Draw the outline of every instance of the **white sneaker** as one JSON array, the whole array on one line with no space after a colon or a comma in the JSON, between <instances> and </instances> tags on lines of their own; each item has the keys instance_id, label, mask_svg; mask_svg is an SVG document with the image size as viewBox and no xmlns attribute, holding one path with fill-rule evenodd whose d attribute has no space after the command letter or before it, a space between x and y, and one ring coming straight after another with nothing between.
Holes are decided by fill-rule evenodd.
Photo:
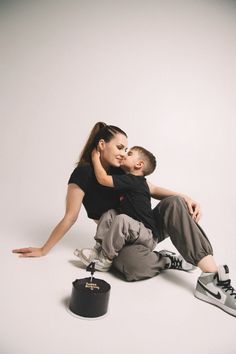
<instances>
[{"instance_id":1,"label":"white sneaker","mask_svg":"<svg viewBox=\"0 0 236 354\"><path fill-rule=\"evenodd\" d=\"M95 258L99 257L98 256L98 254L101 250L101 244L98 242L97 241L93 248L87 248L89 249L84 248L83 250L87 250L89 251L87 253L91 252L90 258L91 256L91 261ZM76 249L75 248L74 255L76 256L80 258L81 258L81 252L82 250Z\"/></svg>"},{"instance_id":2,"label":"white sneaker","mask_svg":"<svg viewBox=\"0 0 236 354\"><path fill-rule=\"evenodd\" d=\"M101 249L100 252L96 251L95 252L93 247L93 249L81 249L83 250L79 251L79 255L81 262L87 266L92 262L95 262L95 270L103 271L107 271L111 268L112 262L112 261L107 258L102 251Z\"/></svg>"},{"instance_id":3,"label":"white sneaker","mask_svg":"<svg viewBox=\"0 0 236 354\"><path fill-rule=\"evenodd\" d=\"M95 269L101 271L108 271L111 267L113 262L104 254L102 250L101 250L98 255L98 258L93 260L95 261Z\"/></svg>"}]
</instances>

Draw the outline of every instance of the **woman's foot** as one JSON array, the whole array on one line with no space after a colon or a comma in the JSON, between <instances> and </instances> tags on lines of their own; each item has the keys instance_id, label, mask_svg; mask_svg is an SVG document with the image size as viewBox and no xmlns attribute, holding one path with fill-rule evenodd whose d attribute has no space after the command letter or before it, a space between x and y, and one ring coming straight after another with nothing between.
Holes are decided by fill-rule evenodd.
<instances>
[{"instance_id":1,"label":"woman's foot","mask_svg":"<svg viewBox=\"0 0 236 354\"><path fill-rule=\"evenodd\" d=\"M199 299L212 304L220 308L231 315L236 316L236 291L231 285L231 281L229 278L229 270L227 265L222 265L218 267L218 272L214 273L206 273L202 272L201 276L198 279L197 284L194 295Z\"/></svg>"}]
</instances>

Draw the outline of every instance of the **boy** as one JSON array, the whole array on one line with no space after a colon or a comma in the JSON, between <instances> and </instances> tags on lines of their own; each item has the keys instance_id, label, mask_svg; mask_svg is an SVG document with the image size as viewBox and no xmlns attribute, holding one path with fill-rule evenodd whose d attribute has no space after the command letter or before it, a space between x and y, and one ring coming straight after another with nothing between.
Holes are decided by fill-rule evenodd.
<instances>
[{"instance_id":1,"label":"boy","mask_svg":"<svg viewBox=\"0 0 236 354\"><path fill-rule=\"evenodd\" d=\"M109 271L113 260L124 245L130 243L142 244L152 250L156 247L156 241L158 236L152 213L151 205L150 192L145 177L153 172L156 167L156 159L152 153L140 146L134 146L128 153L122 162L121 167L126 174L109 176L100 161L100 153L95 148L92 154L92 159L95 175L99 183L104 186L114 188L121 191L120 204L117 210L109 210L103 214L99 221L95 237L96 245L93 249L83 249L80 251L76 250L75 254L79 256L82 262L87 265L93 260L95 261L95 269L102 271ZM192 266L186 262L186 270L192 269Z\"/></svg>"}]
</instances>

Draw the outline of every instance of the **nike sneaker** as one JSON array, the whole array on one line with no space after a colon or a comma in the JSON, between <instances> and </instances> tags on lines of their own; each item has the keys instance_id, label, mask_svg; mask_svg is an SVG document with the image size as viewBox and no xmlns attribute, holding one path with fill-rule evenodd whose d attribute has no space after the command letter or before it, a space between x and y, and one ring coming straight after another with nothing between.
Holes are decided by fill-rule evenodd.
<instances>
[{"instance_id":1,"label":"nike sneaker","mask_svg":"<svg viewBox=\"0 0 236 354\"><path fill-rule=\"evenodd\" d=\"M167 258L166 269L173 269L187 271L191 271L195 269L197 268L193 265L185 261L183 257L179 254L180 255L176 255L176 253L166 250L162 250L159 252L158 253Z\"/></svg>"},{"instance_id":2,"label":"nike sneaker","mask_svg":"<svg viewBox=\"0 0 236 354\"><path fill-rule=\"evenodd\" d=\"M99 250L101 251L95 253L94 250L95 249L82 249L79 255L81 262L87 266L92 262L95 262L95 270L103 271L107 271L111 268L112 264L112 260L111 260L104 254L102 250Z\"/></svg>"},{"instance_id":3,"label":"nike sneaker","mask_svg":"<svg viewBox=\"0 0 236 354\"><path fill-rule=\"evenodd\" d=\"M201 276L198 279L197 284L194 295L199 299L214 305L220 308L231 315L236 316L236 293L235 289L231 285L231 281L229 278L229 269L227 265L223 265L218 267L218 272L214 273L206 273L202 272Z\"/></svg>"}]
</instances>

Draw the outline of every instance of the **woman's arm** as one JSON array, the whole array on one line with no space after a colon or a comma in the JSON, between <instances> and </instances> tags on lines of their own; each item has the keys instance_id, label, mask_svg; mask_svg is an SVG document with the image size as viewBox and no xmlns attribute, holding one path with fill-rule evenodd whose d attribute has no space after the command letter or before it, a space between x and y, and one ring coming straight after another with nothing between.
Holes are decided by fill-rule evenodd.
<instances>
[{"instance_id":1,"label":"woman's arm","mask_svg":"<svg viewBox=\"0 0 236 354\"><path fill-rule=\"evenodd\" d=\"M52 232L49 237L45 244L40 248L34 248L30 247L26 248L16 249L11 252L16 253L20 253L20 257L36 257L46 255L54 246L66 233L70 229L77 219L78 217L84 195L84 191L75 184L69 184L68 187L66 199L66 209L65 214L63 218L57 225Z\"/></svg>"},{"instance_id":2,"label":"woman's arm","mask_svg":"<svg viewBox=\"0 0 236 354\"><path fill-rule=\"evenodd\" d=\"M154 185L148 181L147 181L149 188L151 196L152 197L155 199L162 200L164 198L175 195L185 197L186 195L164 188Z\"/></svg>"},{"instance_id":3,"label":"woman's arm","mask_svg":"<svg viewBox=\"0 0 236 354\"><path fill-rule=\"evenodd\" d=\"M179 196L183 198L188 206L189 212L194 220L197 222L199 221L202 215L201 211L200 204L195 201L190 197L184 194L177 192L164 188L156 186L147 181L149 188L151 196L155 199L161 200L167 197L172 196Z\"/></svg>"}]
</instances>

